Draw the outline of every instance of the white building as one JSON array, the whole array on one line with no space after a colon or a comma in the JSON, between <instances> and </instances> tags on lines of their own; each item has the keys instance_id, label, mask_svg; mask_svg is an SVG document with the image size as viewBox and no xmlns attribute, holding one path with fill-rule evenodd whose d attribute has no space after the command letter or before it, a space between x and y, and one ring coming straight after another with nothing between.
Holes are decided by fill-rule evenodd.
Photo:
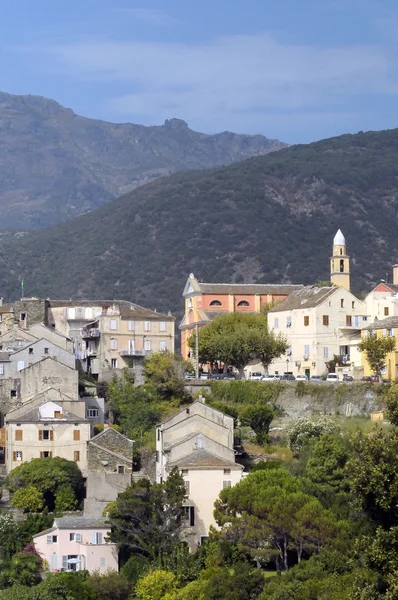
<instances>
[{"instance_id":1,"label":"white building","mask_svg":"<svg viewBox=\"0 0 398 600\"><path fill-rule=\"evenodd\" d=\"M215 526L213 515L215 501L223 488L233 486L241 479L243 467L235 463L233 418L226 415L208 406L201 401L197 401L164 423L158 426L156 432L156 482L165 481L173 467L177 467L184 479L187 495L183 536L193 550L207 538L210 526Z\"/></svg>"}]
</instances>

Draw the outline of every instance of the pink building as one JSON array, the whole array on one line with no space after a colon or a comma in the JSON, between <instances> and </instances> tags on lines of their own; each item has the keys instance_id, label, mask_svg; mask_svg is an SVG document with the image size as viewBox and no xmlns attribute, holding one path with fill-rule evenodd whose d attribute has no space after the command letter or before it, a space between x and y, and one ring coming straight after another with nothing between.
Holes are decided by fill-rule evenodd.
<instances>
[{"instance_id":1,"label":"pink building","mask_svg":"<svg viewBox=\"0 0 398 600\"><path fill-rule=\"evenodd\" d=\"M68 517L54 519L53 527L37 534L33 538L35 548L42 558L47 563L46 568L51 571L75 571L86 570L91 573L97 571L102 574L109 570L118 571L118 553L116 544L107 542L106 539L111 529L104 518Z\"/></svg>"}]
</instances>

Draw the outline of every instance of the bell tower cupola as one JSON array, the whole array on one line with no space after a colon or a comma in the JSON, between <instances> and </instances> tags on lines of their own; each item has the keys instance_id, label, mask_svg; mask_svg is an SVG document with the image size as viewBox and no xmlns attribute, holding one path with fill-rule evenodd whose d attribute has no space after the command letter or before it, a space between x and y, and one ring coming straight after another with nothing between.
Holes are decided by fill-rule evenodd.
<instances>
[{"instance_id":1,"label":"bell tower cupola","mask_svg":"<svg viewBox=\"0 0 398 600\"><path fill-rule=\"evenodd\" d=\"M339 228L333 240L333 252L330 260L331 270L331 282L333 285L340 286L350 291L350 259L346 252L346 242L343 234Z\"/></svg>"}]
</instances>

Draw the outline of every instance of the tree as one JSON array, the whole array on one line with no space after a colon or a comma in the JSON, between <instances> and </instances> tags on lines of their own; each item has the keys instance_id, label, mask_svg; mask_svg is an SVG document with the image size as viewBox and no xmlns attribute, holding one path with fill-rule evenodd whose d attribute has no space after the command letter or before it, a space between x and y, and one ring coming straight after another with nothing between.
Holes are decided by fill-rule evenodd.
<instances>
[{"instance_id":1,"label":"tree","mask_svg":"<svg viewBox=\"0 0 398 600\"><path fill-rule=\"evenodd\" d=\"M379 374L381 377L381 372L385 367L387 354L395 350L395 337L378 337L375 330L370 330L368 337L362 339L358 346L358 350L366 354L367 361L373 372Z\"/></svg>"},{"instance_id":2,"label":"tree","mask_svg":"<svg viewBox=\"0 0 398 600\"><path fill-rule=\"evenodd\" d=\"M261 445L266 441L268 434L270 424L274 416L274 412L270 406L266 404L257 404L255 405L249 405L244 408L240 415L240 420L243 425L249 425L255 433L257 443Z\"/></svg>"},{"instance_id":3,"label":"tree","mask_svg":"<svg viewBox=\"0 0 398 600\"><path fill-rule=\"evenodd\" d=\"M237 312L218 317L199 330L199 355L201 362L212 362L221 361L226 366L233 366L238 370L241 377L246 366L250 361L256 359L263 362L266 369L271 361L285 351L288 344L283 336L275 336L273 332L268 332L267 315L242 313ZM188 344L191 348L195 348L195 333L188 339Z\"/></svg>"},{"instance_id":4,"label":"tree","mask_svg":"<svg viewBox=\"0 0 398 600\"><path fill-rule=\"evenodd\" d=\"M13 495L12 499L10 503L12 507L16 508L26 513L33 512L38 512L42 510L44 503L44 497L42 492L38 490L34 485L30 485L26 487L18 489L16 491Z\"/></svg>"},{"instance_id":5,"label":"tree","mask_svg":"<svg viewBox=\"0 0 398 600\"><path fill-rule=\"evenodd\" d=\"M126 600L131 597L132 586L130 582L122 575L114 571L110 571L103 575L102 575L97 572L92 573L87 582L87 588L90 593L90 598L97 600Z\"/></svg>"},{"instance_id":6,"label":"tree","mask_svg":"<svg viewBox=\"0 0 398 600\"><path fill-rule=\"evenodd\" d=\"M55 503L55 497L59 488L66 485L72 487L79 501L82 498L84 489L84 482L82 474L76 463L59 457L52 458L38 458L22 464L11 471L8 476L7 480L8 486L11 492L15 492L21 488L25 488L32 486L44 495L45 503L49 510L53 510Z\"/></svg>"},{"instance_id":7,"label":"tree","mask_svg":"<svg viewBox=\"0 0 398 600\"><path fill-rule=\"evenodd\" d=\"M55 497L55 510L57 513L61 513L65 511L72 511L76 509L78 502L75 493L73 489L70 485L62 485L57 491Z\"/></svg>"},{"instance_id":8,"label":"tree","mask_svg":"<svg viewBox=\"0 0 398 600\"><path fill-rule=\"evenodd\" d=\"M110 539L129 550L144 555L156 561L162 553L171 552L175 545L179 543L179 533L185 495L185 488L184 481L175 467L171 472L165 483L152 485L148 480L144 479L135 482L119 495L109 513L108 518L112 528Z\"/></svg>"},{"instance_id":9,"label":"tree","mask_svg":"<svg viewBox=\"0 0 398 600\"><path fill-rule=\"evenodd\" d=\"M325 434L337 432L340 428L332 420L326 417L323 417L318 420L314 421L308 418L304 418L298 419L288 431L288 444L295 456L298 456L304 447L311 441L318 439Z\"/></svg>"},{"instance_id":10,"label":"tree","mask_svg":"<svg viewBox=\"0 0 398 600\"><path fill-rule=\"evenodd\" d=\"M10 564L10 580L14 583L18 583L22 585L29 586L37 585L41 580L40 574L42 570L42 561L37 552L22 552L14 555Z\"/></svg>"},{"instance_id":11,"label":"tree","mask_svg":"<svg viewBox=\"0 0 398 600\"><path fill-rule=\"evenodd\" d=\"M0 546L1 558L7 563L11 560L12 556L17 552L23 549L23 541L20 534L20 528L10 513L2 510L0 512Z\"/></svg>"},{"instance_id":12,"label":"tree","mask_svg":"<svg viewBox=\"0 0 398 600\"><path fill-rule=\"evenodd\" d=\"M185 383L185 373L192 370L192 364L184 359L180 356L172 354L169 352L161 352L153 354L145 360L144 367L144 382L153 389L157 397L161 400L184 399L186 395L184 387Z\"/></svg>"},{"instance_id":13,"label":"tree","mask_svg":"<svg viewBox=\"0 0 398 600\"><path fill-rule=\"evenodd\" d=\"M151 572L146 575L137 582L135 589L135 594L139 600L165 600L168 598L172 600L171 594L177 590L177 581L176 577L172 572L159 569Z\"/></svg>"}]
</instances>

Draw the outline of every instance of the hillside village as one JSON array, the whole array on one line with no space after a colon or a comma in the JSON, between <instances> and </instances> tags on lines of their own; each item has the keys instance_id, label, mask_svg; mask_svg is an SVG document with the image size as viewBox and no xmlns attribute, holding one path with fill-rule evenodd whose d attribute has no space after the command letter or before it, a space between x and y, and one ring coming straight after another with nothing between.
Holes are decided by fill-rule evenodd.
<instances>
[{"instance_id":1,"label":"hillside village","mask_svg":"<svg viewBox=\"0 0 398 600\"><path fill-rule=\"evenodd\" d=\"M358 344L373 331L378 336L396 338L398 329L398 265L393 267L392 282L382 281L361 300L350 291L350 261L344 236L340 230L334 236L330 261L330 281L307 286L296 284L232 284L202 283L191 273L183 291L185 314L180 324L182 357L188 365L200 364L199 379L186 379L185 386L191 398L155 427L156 443L152 465L135 472L133 467L134 441L113 427L111 411L104 397L98 397L99 384L123 379L126 373L132 374L136 388L142 385L146 359L159 354L173 355L175 351L175 319L170 313L162 314L123 300L66 301L25 297L11 304L2 302L0 308L0 406L2 423L0 443L3 474L8 475L16 468L33 460L59 457L76 464L85 482L84 509L69 516L55 517L52 528L34 535L34 544L51 571L85 570L102 573L119 569L118 545L108 539L111 529L105 515L108 506L135 481L141 478L163 485L175 467L183 479L186 493L180 536L193 552L207 541L211 527L216 525L213 514L214 504L222 490L233 486L248 475L247 466L238 461L236 419L206 401L207 379L229 372L233 380L236 376L227 364L201 364L188 344L191 335L223 315L232 313L259 314L267 307L269 331L286 336L286 352L271 363L268 374L255 360L245 367L245 379L252 380L263 374L275 386L281 378L294 385L296 379L328 386L327 373L335 373L332 383L358 381L375 376ZM387 380L396 382L398 362L395 348L388 355L380 374ZM266 382L258 381L254 385L267 386ZM221 385L232 385L226 380Z\"/></svg>"}]
</instances>

